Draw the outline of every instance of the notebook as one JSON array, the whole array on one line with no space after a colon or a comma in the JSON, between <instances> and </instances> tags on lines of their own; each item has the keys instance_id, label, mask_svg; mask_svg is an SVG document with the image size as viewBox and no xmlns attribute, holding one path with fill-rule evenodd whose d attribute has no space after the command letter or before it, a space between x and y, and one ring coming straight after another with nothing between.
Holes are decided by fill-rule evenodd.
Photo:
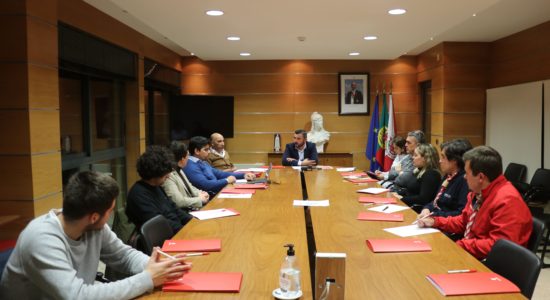
<instances>
[{"instance_id":1,"label":"notebook","mask_svg":"<svg viewBox=\"0 0 550 300\"><path fill-rule=\"evenodd\" d=\"M445 296L460 295L489 294L498 293L516 293L521 292L519 288L507 279L495 273L489 272L475 272L473 273L441 274L433 274L427 275L427 279Z\"/></svg>"},{"instance_id":2,"label":"notebook","mask_svg":"<svg viewBox=\"0 0 550 300\"><path fill-rule=\"evenodd\" d=\"M163 245L161 250L167 252L208 252L212 251L213 252L221 251L221 239L209 239L207 240L166 240Z\"/></svg>"},{"instance_id":3,"label":"notebook","mask_svg":"<svg viewBox=\"0 0 550 300\"><path fill-rule=\"evenodd\" d=\"M189 272L180 279L168 282L163 285L163 291L178 291L201 292L239 292L242 280L242 273L234 272L217 273L213 272Z\"/></svg>"},{"instance_id":4,"label":"notebook","mask_svg":"<svg viewBox=\"0 0 550 300\"><path fill-rule=\"evenodd\" d=\"M222 192L219 193L234 194L253 194L257 191L254 189L240 189L230 188L226 188L220 191Z\"/></svg>"},{"instance_id":5,"label":"notebook","mask_svg":"<svg viewBox=\"0 0 550 300\"><path fill-rule=\"evenodd\" d=\"M392 198L371 197L359 197L359 202L361 203L365 203L384 204L393 204L397 203L396 199Z\"/></svg>"},{"instance_id":6,"label":"notebook","mask_svg":"<svg viewBox=\"0 0 550 300\"><path fill-rule=\"evenodd\" d=\"M365 188L367 189L363 189L356 191L360 193L376 194L379 194L390 191L388 190L390 189L380 188Z\"/></svg>"},{"instance_id":7,"label":"notebook","mask_svg":"<svg viewBox=\"0 0 550 300\"><path fill-rule=\"evenodd\" d=\"M233 188L238 189L265 189L267 188L267 184L265 183L258 183L256 184L235 184L234 183Z\"/></svg>"},{"instance_id":8,"label":"notebook","mask_svg":"<svg viewBox=\"0 0 550 300\"><path fill-rule=\"evenodd\" d=\"M432 250L431 246L423 240L415 239L368 239L366 242L368 247L375 253L400 252L427 252Z\"/></svg>"},{"instance_id":9,"label":"notebook","mask_svg":"<svg viewBox=\"0 0 550 300\"><path fill-rule=\"evenodd\" d=\"M368 212L360 212L357 217L357 220L376 221L385 221L400 222L404 221L403 214L386 213Z\"/></svg>"},{"instance_id":10,"label":"notebook","mask_svg":"<svg viewBox=\"0 0 550 300\"><path fill-rule=\"evenodd\" d=\"M221 208L219 209L206 210L194 211L188 213L192 215L200 220L205 220L224 217L235 216L240 215L240 213L235 210L231 208Z\"/></svg>"},{"instance_id":11,"label":"notebook","mask_svg":"<svg viewBox=\"0 0 550 300\"><path fill-rule=\"evenodd\" d=\"M376 182L378 181L371 178L365 177L367 178L354 178L356 179L348 178L344 178L347 180L353 183L367 183Z\"/></svg>"}]
</instances>

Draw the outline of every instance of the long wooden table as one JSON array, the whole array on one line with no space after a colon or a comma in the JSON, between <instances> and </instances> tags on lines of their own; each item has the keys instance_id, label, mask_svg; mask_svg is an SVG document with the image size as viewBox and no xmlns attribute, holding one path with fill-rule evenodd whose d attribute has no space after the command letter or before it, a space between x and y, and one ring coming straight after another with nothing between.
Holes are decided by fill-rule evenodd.
<instances>
[{"instance_id":1,"label":"long wooden table","mask_svg":"<svg viewBox=\"0 0 550 300\"><path fill-rule=\"evenodd\" d=\"M399 212L404 214L404 222L380 222L360 221L356 219L359 212L364 211L373 206L365 206L357 201L360 196L373 196L355 192L377 184L356 185L343 180L339 173L331 170L305 172L306 183L309 200L317 200L330 199L330 207L310 207L317 252L341 252L346 253L345 299L445 299L425 277L429 274L445 273L453 269L475 269L479 271L489 271L484 265L441 233L426 234L415 237L429 242L433 250L429 252L405 253L373 253L367 247L366 240L370 238L400 238L382 229L386 228L409 225L416 219L416 213L411 209ZM497 295L483 295L463 297L451 297L455 299L525 299L521 294L499 294ZM376 197L392 197L391 193L384 193Z\"/></svg>"}]
</instances>

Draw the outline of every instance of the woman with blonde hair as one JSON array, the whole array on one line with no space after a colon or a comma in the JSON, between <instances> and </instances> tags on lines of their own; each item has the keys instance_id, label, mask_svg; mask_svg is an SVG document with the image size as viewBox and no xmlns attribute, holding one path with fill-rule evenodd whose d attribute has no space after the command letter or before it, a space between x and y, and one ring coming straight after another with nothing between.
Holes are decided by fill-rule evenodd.
<instances>
[{"instance_id":1,"label":"woman with blonde hair","mask_svg":"<svg viewBox=\"0 0 550 300\"><path fill-rule=\"evenodd\" d=\"M396 190L402 198L401 200L409 206L416 210L420 211L422 207L434 199L437 194L441 181L441 176L439 168L439 156L435 147L430 144L419 144L415 150L413 156L413 164L415 167L414 171L408 176L400 176L396 182L397 187Z\"/></svg>"}]
</instances>

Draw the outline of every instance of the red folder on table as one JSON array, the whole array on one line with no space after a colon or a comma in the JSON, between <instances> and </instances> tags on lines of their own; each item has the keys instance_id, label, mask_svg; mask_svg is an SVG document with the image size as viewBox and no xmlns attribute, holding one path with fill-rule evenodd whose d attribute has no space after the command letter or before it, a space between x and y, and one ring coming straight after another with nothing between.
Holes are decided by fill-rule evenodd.
<instances>
[{"instance_id":1,"label":"red folder on table","mask_svg":"<svg viewBox=\"0 0 550 300\"><path fill-rule=\"evenodd\" d=\"M355 179L347 178L345 179L353 183L365 183L376 182L378 181L369 177L365 177L363 178L357 178Z\"/></svg>"},{"instance_id":2,"label":"red folder on table","mask_svg":"<svg viewBox=\"0 0 550 300\"><path fill-rule=\"evenodd\" d=\"M433 250L430 245L424 241L419 239L401 239L370 239L366 241L368 246L372 251L376 253L391 252L425 252Z\"/></svg>"},{"instance_id":3,"label":"red folder on table","mask_svg":"<svg viewBox=\"0 0 550 300\"><path fill-rule=\"evenodd\" d=\"M359 202L361 203L365 203L384 204L393 204L397 203L396 199L392 198L388 198L372 197L359 197Z\"/></svg>"},{"instance_id":4,"label":"red folder on table","mask_svg":"<svg viewBox=\"0 0 550 300\"><path fill-rule=\"evenodd\" d=\"M161 250L167 252L202 252L217 251L221 251L221 239L210 239L208 240L166 240L163 245Z\"/></svg>"},{"instance_id":5,"label":"red folder on table","mask_svg":"<svg viewBox=\"0 0 550 300\"><path fill-rule=\"evenodd\" d=\"M343 176L356 176L360 177L362 176L366 176L367 174L363 172L341 172L340 175Z\"/></svg>"},{"instance_id":6,"label":"red folder on table","mask_svg":"<svg viewBox=\"0 0 550 300\"><path fill-rule=\"evenodd\" d=\"M433 274L427 275L427 279L445 296L460 295L489 294L498 293L516 293L521 292L519 288L507 279L495 273L489 272L475 272L473 273L441 274Z\"/></svg>"},{"instance_id":7,"label":"red folder on table","mask_svg":"<svg viewBox=\"0 0 550 300\"><path fill-rule=\"evenodd\" d=\"M180 279L168 282L163 285L163 291L176 291L205 292L239 292L242 280L242 273L232 273L228 272L224 273L204 272L189 272Z\"/></svg>"},{"instance_id":8,"label":"red folder on table","mask_svg":"<svg viewBox=\"0 0 550 300\"><path fill-rule=\"evenodd\" d=\"M388 221L399 222L403 221L403 214L388 213L366 212L360 212L357 217L357 220L376 221Z\"/></svg>"},{"instance_id":9,"label":"red folder on table","mask_svg":"<svg viewBox=\"0 0 550 300\"><path fill-rule=\"evenodd\" d=\"M257 191L254 189L242 189L230 188L226 188L222 190L221 189L221 193L235 194L253 194Z\"/></svg>"},{"instance_id":10,"label":"red folder on table","mask_svg":"<svg viewBox=\"0 0 550 300\"><path fill-rule=\"evenodd\" d=\"M257 184L235 184L234 183L233 188L238 189L265 189L267 188L267 184L263 183L259 183Z\"/></svg>"}]
</instances>

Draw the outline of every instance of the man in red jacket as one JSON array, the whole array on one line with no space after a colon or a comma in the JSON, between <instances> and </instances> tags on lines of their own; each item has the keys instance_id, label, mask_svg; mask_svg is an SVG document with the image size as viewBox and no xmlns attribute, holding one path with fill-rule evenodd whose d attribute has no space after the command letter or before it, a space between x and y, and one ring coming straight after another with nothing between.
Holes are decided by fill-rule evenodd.
<instances>
[{"instance_id":1,"label":"man in red jacket","mask_svg":"<svg viewBox=\"0 0 550 300\"><path fill-rule=\"evenodd\" d=\"M532 229L532 217L530 211L520 195L511 183L506 180L502 173L502 160L500 154L491 147L479 146L465 153L463 157L465 164L465 177L471 191L468 195L467 203L461 214L453 217L439 217L419 219L418 223L419 227L434 227L450 233L463 234L463 238L456 243L478 259L484 259L490 251L494 243L499 239L507 239L523 246L527 245Z\"/></svg>"}]
</instances>

